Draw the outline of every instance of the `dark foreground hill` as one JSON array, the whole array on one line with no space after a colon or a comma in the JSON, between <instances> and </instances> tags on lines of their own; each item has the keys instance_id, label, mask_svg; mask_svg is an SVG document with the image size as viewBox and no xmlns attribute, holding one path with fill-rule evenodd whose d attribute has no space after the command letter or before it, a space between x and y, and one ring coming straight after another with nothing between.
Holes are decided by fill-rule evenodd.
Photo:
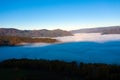
<instances>
[{"instance_id":1,"label":"dark foreground hill","mask_svg":"<svg viewBox=\"0 0 120 80\"><path fill-rule=\"evenodd\" d=\"M67 36L71 36L72 34L70 32L58 29L54 30L48 30L44 29L40 30L20 30L12 28L0 28L0 36L13 36L26 37L56 37Z\"/></svg>"},{"instance_id":2,"label":"dark foreground hill","mask_svg":"<svg viewBox=\"0 0 120 80\"><path fill-rule=\"evenodd\" d=\"M75 62L68 62L60 61L54 60L56 61L42 60L38 60L20 59L21 60L15 59L11 59L13 60L8 60L1 62L0 63L0 80L120 80L120 66L116 65L98 64L88 64L80 63L79 65Z\"/></svg>"},{"instance_id":3,"label":"dark foreground hill","mask_svg":"<svg viewBox=\"0 0 120 80\"><path fill-rule=\"evenodd\" d=\"M72 30L71 33L95 33L108 34L120 34L120 26L112 26L110 27L106 27L92 28L82 29L76 30Z\"/></svg>"}]
</instances>

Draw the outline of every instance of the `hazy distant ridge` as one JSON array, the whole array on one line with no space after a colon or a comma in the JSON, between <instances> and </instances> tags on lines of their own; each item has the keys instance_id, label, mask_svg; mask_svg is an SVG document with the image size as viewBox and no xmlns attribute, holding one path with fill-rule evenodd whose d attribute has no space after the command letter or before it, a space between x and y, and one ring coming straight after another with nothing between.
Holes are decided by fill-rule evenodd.
<instances>
[{"instance_id":1,"label":"hazy distant ridge","mask_svg":"<svg viewBox=\"0 0 120 80\"><path fill-rule=\"evenodd\" d=\"M109 26L111 27L106 27L92 28L82 29L76 30L72 30L71 33L95 33L108 34L120 34L120 26Z\"/></svg>"},{"instance_id":2,"label":"hazy distant ridge","mask_svg":"<svg viewBox=\"0 0 120 80\"><path fill-rule=\"evenodd\" d=\"M12 28L0 28L0 36L14 36L27 37L56 37L67 36L71 36L72 34L70 32L58 29L54 30L48 30L44 29L40 30L20 30Z\"/></svg>"}]
</instances>

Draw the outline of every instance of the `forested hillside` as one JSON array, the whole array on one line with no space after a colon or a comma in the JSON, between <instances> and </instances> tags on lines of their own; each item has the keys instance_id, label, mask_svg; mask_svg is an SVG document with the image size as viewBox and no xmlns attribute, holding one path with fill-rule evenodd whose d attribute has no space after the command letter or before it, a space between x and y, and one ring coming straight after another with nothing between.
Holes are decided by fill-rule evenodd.
<instances>
[{"instance_id":1,"label":"forested hillside","mask_svg":"<svg viewBox=\"0 0 120 80\"><path fill-rule=\"evenodd\" d=\"M12 46L17 45L21 43L34 43L37 42L35 43L39 42L48 43L52 43L59 42L55 39L45 38L36 38L22 37L8 36L0 36L0 46Z\"/></svg>"},{"instance_id":2,"label":"forested hillside","mask_svg":"<svg viewBox=\"0 0 120 80\"><path fill-rule=\"evenodd\" d=\"M120 80L120 66L116 65L98 64L100 63L94 64L88 64L80 63L79 65L75 62L68 62L60 61L54 60L56 61L42 60L38 60L22 59L20 60L14 59L10 60L8 60L1 62L0 63L0 80L10 80L8 79L15 80Z\"/></svg>"}]
</instances>

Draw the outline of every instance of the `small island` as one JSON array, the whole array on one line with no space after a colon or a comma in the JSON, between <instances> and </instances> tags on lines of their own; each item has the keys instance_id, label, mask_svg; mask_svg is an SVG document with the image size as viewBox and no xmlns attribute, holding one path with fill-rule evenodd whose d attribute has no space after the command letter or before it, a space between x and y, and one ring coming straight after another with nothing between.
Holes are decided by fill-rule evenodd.
<instances>
[{"instance_id":1,"label":"small island","mask_svg":"<svg viewBox=\"0 0 120 80\"><path fill-rule=\"evenodd\" d=\"M23 43L53 43L58 42L58 40L49 38L37 38L25 37L11 36L0 36L0 46L15 46L19 45Z\"/></svg>"}]
</instances>

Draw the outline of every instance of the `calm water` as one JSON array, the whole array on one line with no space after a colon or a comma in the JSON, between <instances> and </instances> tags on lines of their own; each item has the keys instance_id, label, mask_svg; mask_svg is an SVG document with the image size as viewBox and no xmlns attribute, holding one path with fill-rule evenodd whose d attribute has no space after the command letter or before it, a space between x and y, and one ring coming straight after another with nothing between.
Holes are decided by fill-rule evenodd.
<instances>
[{"instance_id":1,"label":"calm water","mask_svg":"<svg viewBox=\"0 0 120 80\"><path fill-rule=\"evenodd\" d=\"M120 41L114 41L110 42L101 43L89 42L74 42L59 44L52 45L41 47L28 47L30 46L26 47L22 46L16 47L0 47L0 58L1 62L3 60L14 58L22 58L39 59L45 59L54 60L58 59L56 60L73 61L81 62L92 63L101 63L116 64L120 64Z\"/></svg>"}]
</instances>

